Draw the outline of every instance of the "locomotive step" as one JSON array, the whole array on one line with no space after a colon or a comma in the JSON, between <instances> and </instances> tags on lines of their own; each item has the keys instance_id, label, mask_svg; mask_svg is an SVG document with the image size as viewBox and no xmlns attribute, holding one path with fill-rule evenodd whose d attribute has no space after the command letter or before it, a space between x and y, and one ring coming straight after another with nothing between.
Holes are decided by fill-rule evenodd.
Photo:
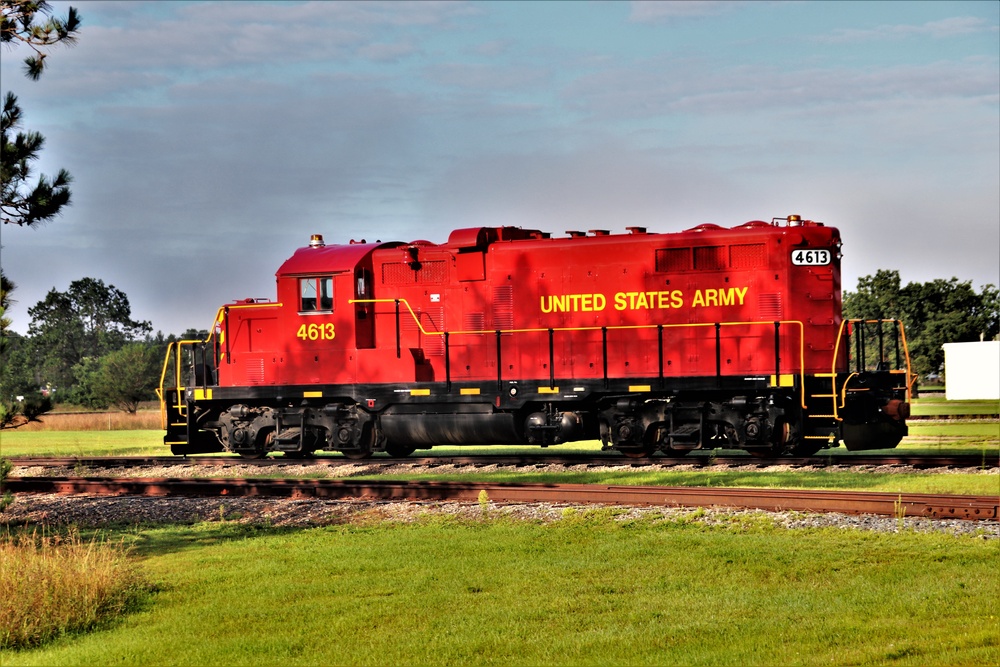
<instances>
[{"instance_id":1,"label":"locomotive step","mask_svg":"<svg viewBox=\"0 0 1000 667\"><path fill-rule=\"evenodd\" d=\"M693 423L689 423L681 426L669 434L669 439L672 444L697 444L700 440L700 432L701 428L699 424Z\"/></svg>"},{"instance_id":2,"label":"locomotive step","mask_svg":"<svg viewBox=\"0 0 1000 667\"><path fill-rule=\"evenodd\" d=\"M292 427L284 430L275 437L274 449L277 451L298 451L302 435L302 431L301 427Z\"/></svg>"},{"instance_id":3,"label":"locomotive step","mask_svg":"<svg viewBox=\"0 0 1000 667\"><path fill-rule=\"evenodd\" d=\"M293 440L297 441L300 437L301 431L301 427L292 427L284 430L275 436L275 440L280 442L283 441L289 441Z\"/></svg>"}]
</instances>

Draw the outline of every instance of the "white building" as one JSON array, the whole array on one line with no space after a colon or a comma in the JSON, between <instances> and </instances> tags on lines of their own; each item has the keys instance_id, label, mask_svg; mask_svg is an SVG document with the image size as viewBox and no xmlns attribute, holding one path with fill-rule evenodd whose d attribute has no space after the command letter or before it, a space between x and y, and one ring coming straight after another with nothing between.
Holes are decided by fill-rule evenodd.
<instances>
[{"instance_id":1,"label":"white building","mask_svg":"<svg viewBox=\"0 0 1000 667\"><path fill-rule=\"evenodd\" d=\"M945 353L946 396L947 400L992 399L1000 399L1000 341L987 341L985 342L950 343L943 345Z\"/></svg>"}]
</instances>

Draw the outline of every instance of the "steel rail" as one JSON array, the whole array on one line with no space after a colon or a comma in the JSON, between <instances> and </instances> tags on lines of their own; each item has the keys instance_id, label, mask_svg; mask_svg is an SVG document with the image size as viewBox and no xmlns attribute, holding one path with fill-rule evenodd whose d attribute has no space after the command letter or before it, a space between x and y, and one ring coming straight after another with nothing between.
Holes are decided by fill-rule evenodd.
<instances>
[{"instance_id":1,"label":"steel rail","mask_svg":"<svg viewBox=\"0 0 1000 667\"><path fill-rule=\"evenodd\" d=\"M14 493L232 497L241 496L399 501L442 501L481 502L483 491L491 502L514 503L544 502L583 504L662 506L713 506L774 511L829 512L907 517L948 518L971 520L997 520L1000 496L980 496L742 488L669 487L573 484L506 484L459 482L318 480L314 479L218 479L17 477L8 479L4 487Z\"/></svg>"},{"instance_id":2,"label":"steel rail","mask_svg":"<svg viewBox=\"0 0 1000 667\"><path fill-rule=\"evenodd\" d=\"M909 466L917 468L970 468L991 469L1000 467L1000 451L984 454L932 455L927 456L892 454L888 455L836 454L817 455L810 457L782 457L760 458L743 455L727 456L693 455L678 458L662 456L633 459L614 454L529 454L525 455L487 454L471 456L434 456L397 458L378 456L367 459L355 460L340 456L321 456L303 459L276 457L254 460L236 456L154 457L113 456L107 457L13 457L8 460L16 466L109 468L118 467L233 466L238 465L258 467L302 465L353 466L387 466L401 463L434 467L448 465L480 467L490 465L529 467L553 465L622 466L636 467L694 465L703 467L721 465L733 467L786 465L796 467L865 466Z\"/></svg>"}]
</instances>

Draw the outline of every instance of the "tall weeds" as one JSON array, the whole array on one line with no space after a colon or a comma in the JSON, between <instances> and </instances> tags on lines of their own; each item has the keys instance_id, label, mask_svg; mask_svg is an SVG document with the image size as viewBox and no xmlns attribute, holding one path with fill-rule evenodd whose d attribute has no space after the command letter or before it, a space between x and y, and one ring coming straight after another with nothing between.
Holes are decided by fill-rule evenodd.
<instances>
[{"instance_id":1,"label":"tall weeds","mask_svg":"<svg viewBox=\"0 0 1000 667\"><path fill-rule=\"evenodd\" d=\"M62 634L92 629L134 608L151 590L138 567L129 557L124 547L96 540L84 541L77 533L66 536L40 536L37 532L0 536L0 648L23 648L35 646Z\"/></svg>"},{"instance_id":2,"label":"tall weeds","mask_svg":"<svg viewBox=\"0 0 1000 667\"><path fill-rule=\"evenodd\" d=\"M59 413L42 415L41 421L28 423L20 427L18 431L112 431L135 430L161 430L160 411L141 411L134 414L122 412L94 413Z\"/></svg>"}]
</instances>

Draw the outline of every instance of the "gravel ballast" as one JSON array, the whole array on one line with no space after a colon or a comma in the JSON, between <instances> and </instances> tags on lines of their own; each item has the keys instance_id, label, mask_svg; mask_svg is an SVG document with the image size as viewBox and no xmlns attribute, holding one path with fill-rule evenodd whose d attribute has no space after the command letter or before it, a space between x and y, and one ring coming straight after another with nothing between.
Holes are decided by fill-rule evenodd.
<instances>
[{"instance_id":1,"label":"gravel ballast","mask_svg":"<svg viewBox=\"0 0 1000 667\"><path fill-rule=\"evenodd\" d=\"M146 525L222 521L253 525L305 527L378 520L404 522L418 521L434 513L465 519L502 518L555 523L574 511L586 511L597 507L540 503L504 504L490 503L487 511L477 503L261 498L244 497L210 498L18 494L14 503L0 515L0 523L8 525L76 525L89 528L109 525L134 524ZM614 507L617 521L644 517L683 522L697 522L709 525L734 525L754 516L789 530L828 527L888 533L904 531L934 532L988 539L1000 539L1000 521L976 521L864 515L820 514L717 508ZM351 477L360 475L468 472L469 466L444 465L432 467L403 463L391 464L375 462L348 466L330 466L303 462L263 470L252 465L119 468L88 470L65 468L15 467L11 476L58 476L226 478L256 477ZM532 472L615 471L629 466L572 466L540 464L529 468ZM921 473L998 475L997 470L940 468ZM866 472L907 474L918 471L906 466L863 467ZM757 472L793 469L789 466L747 467ZM476 472L485 473L505 468L493 465L474 468ZM719 466L720 470L735 470L729 466ZM703 472L712 468L698 467Z\"/></svg>"},{"instance_id":2,"label":"gravel ballast","mask_svg":"<svg viewBox=\"0 0 1000 667\"><path fill-rule=\"evenodd\" d=\"M438 502L391 502L387 501L261 498L113 497L80 495L20 494L0 517L0 522L9 526L25 525L97 527L112 525L146 525L207 522L232 522L251 525L286 527L307 527L370 521L413 522L437 514L470 520L497 518L542 522L558 522L570 513L591 510L597 506L561 505L544 503L498 504L490 503L486 509L478 503ZM792 529L833 527L842 529L889 533L904 531L932 532L988 539L1000 539L1000 522L913 518L900 519L870 515L816 514L711 508L616 507L613 512L616 520L647 518L721 526L740 524L751 518L768 520L776 526Z\"/></svg>"}]
</instances>

